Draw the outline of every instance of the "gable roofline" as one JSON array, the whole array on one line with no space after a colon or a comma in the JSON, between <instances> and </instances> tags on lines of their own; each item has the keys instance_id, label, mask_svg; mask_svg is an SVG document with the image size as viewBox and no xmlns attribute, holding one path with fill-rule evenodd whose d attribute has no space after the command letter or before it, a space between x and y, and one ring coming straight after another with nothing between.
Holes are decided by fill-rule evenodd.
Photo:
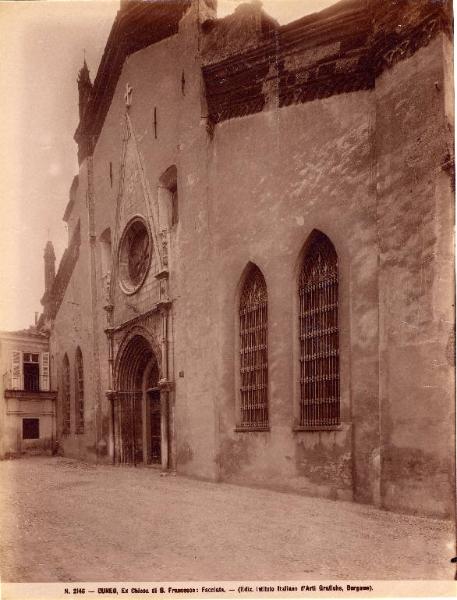
<instances>
[{"instance_id":1,"label":"gable roofline","mask_svg":"<svg viewBox=\"0 0 457 600\"><path fill-rule=\"evenodd\" d=\"M154 0L148 1L133 0L122 3L111 29L89 99L74 136L75 141L78 145L78 159L80 164L93 150L98 139L111 103L125 60L129 55L171 36L178 32L179 22L191 4L191 0Z\"/></svg>"},{"instance_id":2,"label":"gable roofline","mask_svg":"<svg viewBox=\"0 0 457 600\"><path fill-rule=\"evenodd\" d=\"M69 200L66 207L63 217L64 222L68 223L76 198L76 193L78 188L79 182L79 177L77 174L73 179L69 192Z\"/></svg>"}]
</instances>

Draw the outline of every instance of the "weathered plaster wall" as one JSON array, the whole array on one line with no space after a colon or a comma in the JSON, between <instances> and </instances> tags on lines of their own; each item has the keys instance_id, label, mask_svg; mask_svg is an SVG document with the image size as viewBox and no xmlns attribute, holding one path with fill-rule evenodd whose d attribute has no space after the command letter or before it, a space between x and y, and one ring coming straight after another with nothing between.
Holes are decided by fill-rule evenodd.
<instances>
[{"instance_id":1,"label":"weathered plaster wall","mask_svg":"<svg viewBox=\"0 0 457 600\"><path fill-rule=\"evenodd\" d=\"M79 174L79 185L69 222L75 225L80 219L81 235L81 243L79 257L66 290L63 300L52 327L50 341L51 363L51 388L59 390L57 417L57 431L62 452L66 455L86 459L96 460L99 454L103 455L104 449L96 446L96 417L95 408L96 402L95 381L98 374L98 366L94 361L94 340L92 326L92 310L91 299L93 293L90 274L90 256L89 219L87 201L87 170L84 165ZM84 433L75 434L75 362L76 350L79 345L82 353L84 369L84 386L85 422ZM62 363L66 352L70 365L71 419L71 434L62 435Z\"/></svg>"},{"instance_id":2,"label":"weathered plaster wall","mask_svg":"<svg viewBox=\"0 0 457 600\"><path fill-rule=\"evenodd\" d=\"M446 163L451 145L451 135L445 115L444 76L443 36L439 35L432 43L379 77L376 83L376 147L378 178L378 223L381 246L379 279L380 283L380 399L382 442L381 471L383 505L388 508L449 516L453 510L454 469L453 460L454 433L453 386L454 375L453 356L454 339L453 290L453 199L450 178L442 166Z\"/></svg>"},{"instance_id":3,"label":"weathered plaster wall","mask_svg":"<svg viewBox=\"0 0 457 600\"><path fill-rule=\"evenodd\" d=\"M51 452L55 441L55 435L53 414L55 402L49 398L44 398L32 393L28 397L23 395L5 398L5 389L11 389L11 378L12 356L13 351L37 353L47 352L50 348L47 338L41 339L35 335L26 335L6 334L0 341L0 458L30 452L34 453ZM22 418L39 418L39 439L22 440Z\"/></svg>"},{"instance_id":4,"label":"weathered plaster wall","mask_svg":"<svg viewBox=\"0 0 457 600\"><path fill-rule=\"evenodd\" d=\"M28 400L21 398L9 398L5 400L5 424L3 446L3 457L20 455L29 453L36 454L46 453L50 454L54 450L55 436L53 418L54 400ZM23 418L39 418L39 439L22 439Z\"/></svg>"},{"instance_id":5,"label":"weathered plaster wall","mask_svg":"<svg viewBox=\"0 0 457 600\"><path fill-rule=\"evenodd\" d=\"M370 462L374 450L379 448L377 398L377 248L372 146L374 105L370 91L344 95L222 123L217 125L209 156L210 205L209 214L213 253L213 295L218 326L210 331L221 349L213 359L217 366L212 380L219 408L220 447L218 461L222 479L298 489L309 493L344 498L357 498L372 501L379 482ZM340 292L342 430L329 432L293 432L298 404L298 350L297 317L298 273L303 246L313 229L320 229L333 241L339 256ZM269 297L269 384L270 432L235 432L238 385L236 370L236 326L239 282L248 261L257 264L265 276Z\"/></svg>"}]
</instances>

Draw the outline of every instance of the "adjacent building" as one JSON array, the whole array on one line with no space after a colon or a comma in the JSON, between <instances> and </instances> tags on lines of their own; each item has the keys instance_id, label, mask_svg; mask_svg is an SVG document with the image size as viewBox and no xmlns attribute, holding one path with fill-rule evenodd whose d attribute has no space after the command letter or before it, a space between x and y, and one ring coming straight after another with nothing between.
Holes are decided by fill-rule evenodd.
<instances>
[{"instance_id":1,"label":"adjacent building","mask_svg":"<svg viewBox=\"0 0 457 600\"><path fill-rule=\"evenodd\" d=\"M26 454L50 454L56 450L55 410L56 392L50 391L49 337L45 334L32 327L28 330L13 332L0 332L0 366L2 378L0 384L0 458L16 457Z\"/></svg>"}]
</instances>

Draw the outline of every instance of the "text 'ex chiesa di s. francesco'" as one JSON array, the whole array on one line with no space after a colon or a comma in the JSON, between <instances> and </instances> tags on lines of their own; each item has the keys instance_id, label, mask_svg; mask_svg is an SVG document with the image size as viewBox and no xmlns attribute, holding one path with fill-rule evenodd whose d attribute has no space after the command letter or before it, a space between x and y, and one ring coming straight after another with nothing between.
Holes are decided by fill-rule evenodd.
<instances>
[{"instance_id":1,"label":"text 'ex chiesa di s. francesco'","mask_svg":"<svg viewBox=\"0 0 457 600\"><path fill-rule=\"evenodd\" d=\"M77 78L80 120L75 134L79 163L63 218L68 226L68 246L56 268L52 242L45 247L45 289L42 313L34 330L2 334L2 457L27 452L54 452L86 461L156 467L170 473L360 502L421 515L451 516L454 504L454 288L453 231L454 197L452 39L451 3L425 0L348 0L281 26L255 1L239 5L231 16L216 18L216 0L122 1L93 81L85 61Z\"/></svg>"}]
</instances>

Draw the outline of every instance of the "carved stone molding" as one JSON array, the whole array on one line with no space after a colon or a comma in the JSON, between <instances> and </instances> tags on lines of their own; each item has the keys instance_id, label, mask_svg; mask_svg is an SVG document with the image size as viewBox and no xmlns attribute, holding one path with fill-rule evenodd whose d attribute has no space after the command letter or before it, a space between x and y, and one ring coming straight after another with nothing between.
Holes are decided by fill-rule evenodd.
<instances>
[{"instance_id":1,"label":"carved stone molding","mask_svg":"<svg viewBox=\"0 0 457 600\"><path fill-rule=\"evenodd\" d=\"M161 392L172 392L174 389L174 382L169 380L164 379L160 379L158 383L159 389L160 387Z\"/></svg>"},{"instance_id":2,"label":"carved stone molding","mask_svg":"<svg viewBox=\"0 0 457 600\"><path fill-rule=\"evenodd\" d=\"M343 93L374 88L377 77L385 70L410 57L421 48L426 46L441 32L451 36L451 18L447 1L433 2L422 0L411 0L370 3L355 1L339 5L284 26L271 33L264 43L216 63L208 64L202 68L206 88L209 122L213 124L229 119L256 113L276 105L271 95L277 93L279 107L302 103Z\"/></svg>"}]
</instances>

